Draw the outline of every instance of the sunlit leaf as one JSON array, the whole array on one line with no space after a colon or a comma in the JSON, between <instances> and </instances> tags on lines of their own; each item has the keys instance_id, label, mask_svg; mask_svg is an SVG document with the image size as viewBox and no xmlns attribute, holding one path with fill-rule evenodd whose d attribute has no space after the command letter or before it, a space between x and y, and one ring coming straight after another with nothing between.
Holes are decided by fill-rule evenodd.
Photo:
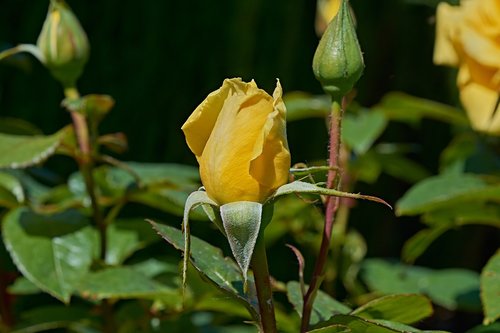
<instances>
[{"instance_id":1,"label":"sunlit leaf","mask_svg":"<svg viewBox=\"0 0 500 333\"><path fill-rule=\"evenodd\" d=\"M440 331L430 330L420 330L410 326L400 323L391 321L383 320L373 320L373 322L375 322L385 326L385 327L397 330L398 332L407 333L449 333L449 332L438 330Z\"/></svg>"},{"instance_id":2,"label":"sunlit leaf","mask_svg":"<svg viewBox=\"0 0 500 333\"><path fill-rule=\"evenodd\" d=\"M182 297L177 289L173 289L153 280L130 267L110 267L99 271L88 273L78 286L78 291L83 297L91 299L104 299L108 298L115 299L131 299L140 298L151 299L160 298L163 300L169 300L169 304L181 306L182 301Z\"/></svg>"},{"instance_id":3,"label":"sunlit leaf","mask_svg":"<svg viewBox=\"0 0 500 333\"><path fill-rule=\"evenodd\" d=\"M11 169L24 168L39 164L55 153L58 146L64 134L64 129L50 136L44 136L38 135L34 136L14 135L0 133L0 168L13 168Z\"/></svg>"},{"instance_id":4,"label":"sunlit leaf","mask_svg":"<svg viewBox=\"0 0 500 333\"><path fill-rule=\"evenodd\" d=\"M432 304L425 296L414 294L400 294L398 295L389 295L373 300L354 310L351 314L367 319L372 319L392 321L407 324L415 323L433 314Z\"/></svg>"},{"instance_id":5,"label":"sunlit leaf","mask_svg":"<svg viewBox=\"0 0 500 333\"><path fill-rule=\"evenodd\" d=\"M23 275L41 289L64 302L69 302L70 297L76 286L88 271L93 258L93 250L95 242L95 233L88 225L85 217L75 211L67 211L62 213L50 215L39 215L26 208L18 208L6 215L3 222L3 233L4 241L16 265Z\"/></svg>"},{"instance_id":6,"label":"sunlit leaf","mask_svg":"<svg viewBox=\"0 0 500 333\"><path fill-rule=\"evenodd\" d=\"M344 326L348 327L352 333L384 333L405 332L400 330L392 329L379 323L370 321L353 315L337 314L325 323L321 323L321 327L329 327L337 325Z\"/></svg>"},{"instance_id":7,"label":"sunlit leaf","mask_svg":"<svg viewBox=\"0 0 500 333\"><path fill-rule=\"evenodd\" d=\"M221 290L240 301L252 312L255 319L256 315L256 311L257 301L255 295L243 293L243 282L240 270L236 263L229 258L224 257L221 250L196 237L191 236L191 262L198 272L204 276ZM158 234L178 250L184 250L184 236L180 230L175 228L149 221ZM253 280L249 280L249 290L252 290Z\"/></svg>"},{"instance_id":8,"label":"sunlit leaf","mask_svg":"<svg viewBox=\"0 0 500 333\"><path fill-rule=\"evenodd\" d=\"M352 331L348 326L342 325L332 325L330 326L321 328L308 331L308 333L351 333Z\"/></svg>"}]
</instances>

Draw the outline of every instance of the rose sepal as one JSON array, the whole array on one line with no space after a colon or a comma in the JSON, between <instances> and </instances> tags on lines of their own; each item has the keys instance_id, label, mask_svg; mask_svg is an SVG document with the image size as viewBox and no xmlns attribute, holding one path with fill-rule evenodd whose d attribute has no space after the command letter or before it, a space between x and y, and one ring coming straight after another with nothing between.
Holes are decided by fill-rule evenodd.
<instances>
[{"instance_id":1,"label":"rose sepal","mask_svg":"<svg viewBox=\"0 0 500 333\"><path fill-rule=\"evenodd\" d=\"M275 200L284 195L291 194L314 194L347 198L368 200L384 204L385 205L392 209L392 206L382 199L374 196L365 195L357 193L344 192L338 190L325 188L312 183L305 182L301 181L295 181L279 187L277 191L269 198L267 202L269 203Z\"/></svg>"}]
</instances>

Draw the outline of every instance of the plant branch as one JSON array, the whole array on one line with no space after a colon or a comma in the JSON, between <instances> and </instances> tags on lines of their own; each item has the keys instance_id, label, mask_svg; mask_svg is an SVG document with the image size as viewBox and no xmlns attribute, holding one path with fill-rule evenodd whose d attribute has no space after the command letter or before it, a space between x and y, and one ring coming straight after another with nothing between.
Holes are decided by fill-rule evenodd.
<instances>
[{"instance_id":1,"label":"plant branch","mask_svg":"<svg viewBox=\"0 0 500 333\"><path fill-rule=\"evenodd\" d=\"M260 328L262 333L276 333L277 331L275 318L275 314L272 296L272 292L265 245L263 232L262 231L257 240L254 251L251 263L251 267L253 271L259 306L260 318Z\"/></svg>"},{"instance_id":2,"label":"plant branch","mask_svg":"<svg viewBox=\"0 0 500 333\"><path fill-rule=\"evenodd\" d=\"M90 139L88 122L84 115L77 112L71 112L71 115L80 153L77 159L78 164L85 183L87 193L90 199L93 219L99 231L100 247L100 258L103 263L106 263L107 247L108 243L107 238L107 224L100 208L93 175L94 163L94 153L97 149L95 140ZM116 327L113 312L112 304L105 298L100 306L103 318L103 332L108 333L112 333L116 332ZM63 90L67 99L77 99L81 97L78 90L74 87L68 87Z\"/></svg>"},{"instance_id":3,"label":"plant branch","mask_svg":"<svg viewBox=\"0 0 500 333\"><path fill-rule=\"evenodd\" d=\"M326 205L325 222L323 232L321 245L309 287L306 293L303 297L303 306L301 328L301 332L304 333L308 330L314 299L324 277L325 265L327 261L335 215L339 202L339 197L328 196L326 200ZM327 188L333 188L338 189L340 184L340 157L341 135L341 125L343 108L338 100L333 100L330 119L329 164L329 169L327 180Z\"/></svg>"}]
</instances>

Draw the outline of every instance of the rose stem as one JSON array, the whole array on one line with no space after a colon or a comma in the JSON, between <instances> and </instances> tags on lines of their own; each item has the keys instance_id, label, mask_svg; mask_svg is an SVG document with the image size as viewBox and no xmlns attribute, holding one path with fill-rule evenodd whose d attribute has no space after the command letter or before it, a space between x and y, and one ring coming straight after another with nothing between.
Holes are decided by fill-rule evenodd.
<instances>
[{"instance_id":1,"label":"rose stem","mask_svg":"<svg viewBox=\"0 0 500 333\"><path fill-rule=\"evenodd\" d=\"M100 260L105 263L107 248L107 236L106 232L107 226L98 203L97 196L93 174L94 162L93 149L95 148L89 137L89 130L87 120L84 115L76 112L71 112L72 121L81 155L77 160L80 171L84 179L86 190L89 195L92 209L93 219L99 230L100 248ZM116 332L112 310L112 306L109 301L105 299L101 302L101 307L104 319L103 331L107 333ZM76 87L72 86L64 89L65 98L75 100L81 97Z\"/></svg>"},{"instance_id":2,"label":"rose stem","mask_svg":"<svg viewBox=\"0 0 500 333\"><path fill-rule=\"evenodd\" d=\"M271 286L264 238L264 234L262 231L257 240L251 262L251 267L253 272L259 307L261 326L262 333L275 333L277 332Z\"/></svg>"},{"instance_id":3,"label":"rose stem","mask_svg":"<svg viewBox=\"0 0 500 333\"><path fill-rule=\"evenodd\" d=\"M301 326L301 333L305 333L308 329L313 305L316 294L320 286L324 276L325 266L329 250L335 213L337 209L339 201L339 197L327 197L326 202L325 222L323 231L322 240L311 281L303 300L303 306ZM334 98L332 105L330 119L330 134L329 151L329 165L330 169L328 173L327 184L327 188L337 188L339 184L339 180L340 166L339 159L341 140L341 123L343 110L339 100Z\"/></svg>"}]
</instances>

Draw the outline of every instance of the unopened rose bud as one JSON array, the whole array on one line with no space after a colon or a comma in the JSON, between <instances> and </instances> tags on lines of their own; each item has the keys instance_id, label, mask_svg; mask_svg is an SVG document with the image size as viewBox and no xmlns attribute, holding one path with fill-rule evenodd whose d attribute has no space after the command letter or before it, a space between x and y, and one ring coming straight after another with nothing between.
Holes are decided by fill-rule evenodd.
<instances>
[{"instance_id":1,"label":"unopened rose bud","mask_svg":"<svg viewBox=\"0 0 500 333\"><path fill-rule=\"evenodd\" d=\"M332 96L344 96L350 91L361 76L364 68L364 63L362 54L356 34L354 21L351 15L347 0L343 0L340 9L338 13L328 26L320 41L313 59L313 72L322 85L324 90Z\"/></svg>"},{"instance_id":2,"label":"unopened rose bud","mask_svg":"<svg viewBox=\"0 0 500 333\"><path fill-rule=\"evenodd\" d=\"M53 76L65 86L73 86L81 74L89 56L89 43L86 34L78 20L69 7L63 0L51 0L47 17L45 21L38 39L37 45L43 57L43 61L45 65L51 72Z\"/></svg>"}]
</instances>

